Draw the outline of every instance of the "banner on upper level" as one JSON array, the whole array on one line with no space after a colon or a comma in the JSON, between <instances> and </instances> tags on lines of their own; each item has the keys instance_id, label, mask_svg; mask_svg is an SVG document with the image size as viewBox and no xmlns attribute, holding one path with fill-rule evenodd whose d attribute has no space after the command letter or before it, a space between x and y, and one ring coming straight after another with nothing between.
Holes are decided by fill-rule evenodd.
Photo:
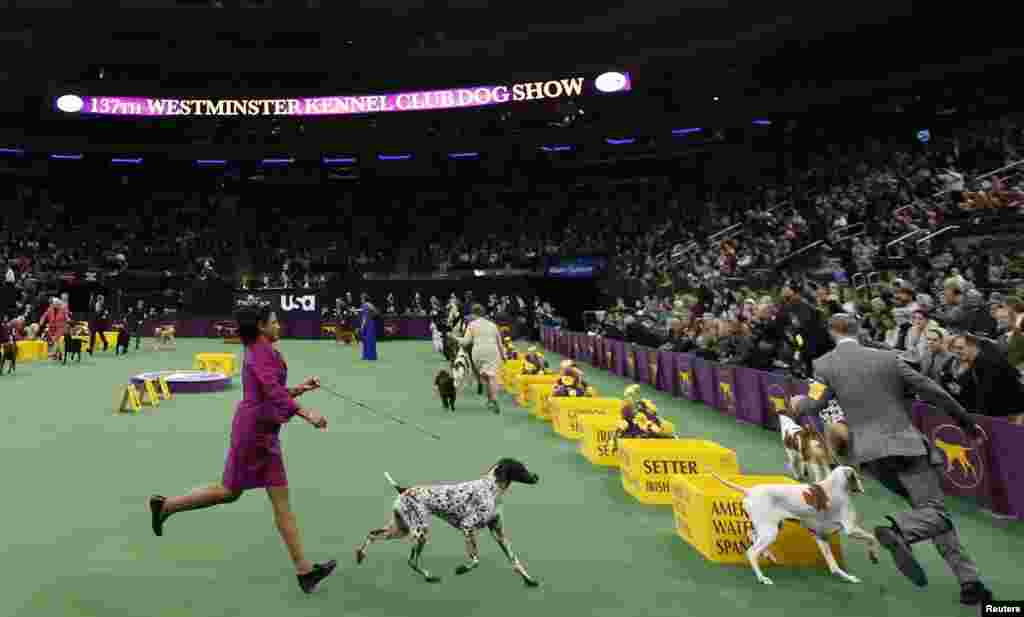
<instances>
[{"instance_id":1,"label":"banner on upper level","mask_svg":"<svg viewBox=\"0 0 1024 617\"><path fill-rule=\"evenodd\" d=\"M576 76L548 80L407 92L320 97L278 98L172 98L121 96L83 96L68 94L55 98L54 105L59 112L93 115L157 117L174 116L202 116L223 117L246 116L264 117L275 116L327 116L407 111L440 110L489 106L517 102L564 99L588 94L607 94L630 91L633 85L629 73L612 71L593 77Z\"/></svg>"}]
</instances>

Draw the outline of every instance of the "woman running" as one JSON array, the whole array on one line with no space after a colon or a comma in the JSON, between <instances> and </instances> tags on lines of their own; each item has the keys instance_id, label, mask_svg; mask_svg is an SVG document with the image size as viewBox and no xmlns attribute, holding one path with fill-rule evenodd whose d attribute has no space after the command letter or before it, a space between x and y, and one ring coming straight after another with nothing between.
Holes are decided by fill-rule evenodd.
<instances>
[{"instance_id":1,"label":"woman running","mask_svg":"<svg viewBox=\"0 0 1024 617\"><path fill-rule=\"evenodd\" d=\"M287 388L287 364L273 345L279 338L280 326L275 314L266 308L244 310L237 315L240 337L245 349L242 373L244 397L237 407L232 424L231 440L221 484L193 490L190 494L171 498L155 495L149 499L153 531L158 536L162 536L164 522L174 513L205 508L237 501L245 490L265 487L273 508L276 525L294 563L299 584L304 592L312 593L323 579L330 575L337 565L335 560L315 564L306 559L298 527L290 506L288 486L279 436L280 427L296 415L322 431L327 431L327 420L317 412L299 407L294 399L320 386L317 378L309 378L296 388Z\"/></svg>"}]
</instances>

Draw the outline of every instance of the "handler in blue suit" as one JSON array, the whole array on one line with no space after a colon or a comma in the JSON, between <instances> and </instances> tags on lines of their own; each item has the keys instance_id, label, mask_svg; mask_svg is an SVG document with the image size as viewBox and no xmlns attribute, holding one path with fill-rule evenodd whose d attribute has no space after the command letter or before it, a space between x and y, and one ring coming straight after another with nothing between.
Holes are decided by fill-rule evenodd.
<instances>
[{"instance_id":1,"label":"handler in blue suit","mask_svg":"<svg viewBox=\"0 0 1024 617\"><path fill-rule=\"evenodd\" d=\"M362 359L372 361L377 361L376 338L376 324L375 319L377 314L377 310L369 300L369 296L365 294L361 297L362 303L360 310L360 337L362 341Z\"/></svg>"}]
</instances>

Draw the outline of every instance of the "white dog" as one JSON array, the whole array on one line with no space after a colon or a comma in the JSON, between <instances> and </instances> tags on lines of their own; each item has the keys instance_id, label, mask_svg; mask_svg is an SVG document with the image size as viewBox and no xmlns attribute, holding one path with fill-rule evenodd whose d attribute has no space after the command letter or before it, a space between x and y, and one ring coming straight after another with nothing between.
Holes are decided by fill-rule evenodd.
<instances>
[{"instance_id":1,"label":"white dog","mask_svg":"<svg viewBox=\"0 0 1024 617\"><path fill-rule=\"evenodd\" d=\"M469 355L465 349L460 344L456 356L451 365L452 374L455 384L455 388L460 391L464 389L473 374L472 364Z\"/></svg>"},{"instance_id":2,"label":"white dog","mask_svg":"<svg viewBox=\"0 0 1024 617\"><path fill-rule=\"evenodd\" d=\"M747 556L758 580L764 584L772 584L771 580L764 575L758 564L759 559L775 540L784 521L788 519L796 519L813 534L831 572L851 583L860 583L859 579L845 572L839 567L828 541L829 536L839 530L849 537L869 542L869 556L874 564L878 562L878 542L873 535L861 528L857 522L850 494L864 492L859 475L852 467L842 466L832 471L823 482L808 485L786 484L769 484L746 488L726 480L711 472L713 476L725 485L744 494L743 504L752 522L752 545L747 551Z\"/></svg>"}]
</instances>

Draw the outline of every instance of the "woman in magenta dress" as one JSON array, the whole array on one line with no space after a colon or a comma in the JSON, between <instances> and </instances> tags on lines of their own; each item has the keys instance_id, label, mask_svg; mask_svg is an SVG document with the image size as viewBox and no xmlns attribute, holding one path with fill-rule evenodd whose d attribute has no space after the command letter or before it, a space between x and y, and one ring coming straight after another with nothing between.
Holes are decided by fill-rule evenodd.
<instances>
[{"instance_id":1,"label":"woman in magenta dress","mask_svg":"<svg viewBox=\"0 0 1024 617\"><path fill-rule=\"evenodd\" d=\"M327 421L317 412L299 407L295 399L307 392L320 387L318 378L310 378L295 388L286 388L287 367L281 354L272 346L279 338L280 326L273 311L263 308L243 311L237 315L239 334L245 349L242 373L244 397L237 407L232 423L231 442L221 483L194 490L188 495L167 498L159 495L152 496L149 501L153 531L158 536L162 536L164 523L172 514L235 502L246 490L262 488L266 490L273 507L276 525L294 563L300 587L307 593L312 593L323 579L330 575L336 566L336 560L315 564L306 559L296 519L290 508L288 486L279 437L280 427L296 415L320 430L327 431Z\"/></svg>"}]
</instances>

